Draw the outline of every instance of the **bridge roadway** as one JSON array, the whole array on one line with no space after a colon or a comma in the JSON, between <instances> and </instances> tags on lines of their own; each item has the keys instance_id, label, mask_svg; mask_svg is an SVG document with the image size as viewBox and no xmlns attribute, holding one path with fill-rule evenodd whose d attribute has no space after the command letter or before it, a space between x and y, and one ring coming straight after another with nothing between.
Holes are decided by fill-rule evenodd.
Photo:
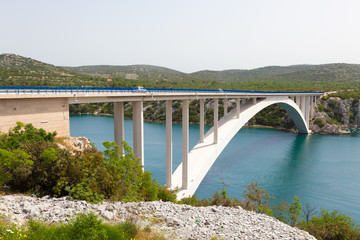
<instances>
[{"instance_id":1,"label":"bridge roadway","mask_svg":"<svg viewBox=\"0 0 360 240\"><path fill-rule=\"evenodd\" d=\"M36 127L41 127L48 131L57 131L59 137L69 136L69 104L109 102L114 102L114 134L116 143L120 144L125 140L124 129L124 102L132 102L133 110L133 146L134 152L141 161L144 166L143 101L166 100L166 186L179 189L178 198L193 195L206 174L222 151L241 127L257 113L268 106L276 104L284 108L289 114L297 127L299 133L309 133L309 121L313 114L316 98L324 94L320 92L265 92L255 91L184 89L128 88L92 88L50 87L0 87L0 131L6 132L18 122L31 123ZM182 162L173 174L172 159L172 100L182 100ZM200 131L199 142L189 153L189 104L190 100L200 100ZM214 125L205 135L204 130L204 107L205 99L213 99L214 104ZM218 111L219 99L224 99L224 117L219 121ZM236 99L236 107L229 113L227 109L229 99Z\"/></svg>"}]
</instances>

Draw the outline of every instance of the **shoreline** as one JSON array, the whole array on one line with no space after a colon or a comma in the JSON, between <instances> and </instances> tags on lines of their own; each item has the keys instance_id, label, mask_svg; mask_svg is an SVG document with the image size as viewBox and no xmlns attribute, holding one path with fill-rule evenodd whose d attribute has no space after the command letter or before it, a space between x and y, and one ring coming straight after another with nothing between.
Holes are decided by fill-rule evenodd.
<instances>
[{"instance_id":1,"label":"shoreline","mask_svg":"<svg viewBox=\"0 0 360 240\"><path fill-rule=\"evenodd\" d=\"M280 127L269 126L261 125L244 125L243 128L254 128L273 129L291 133L297 133L296 130L292 129L288 129ZM341 126L339 131L338 133L315 132L314 131L310 129L311 130L310 134L330 135L351 135L353 134L349 131L344 130L340 130L344 128L350 128L345 126ZM77 114L79 113L70 113L69 111L69 115L85 115L100 116L104 116L113 117L114 115L113 114L99 113L83 113ZM152 120L144 119L145 122L157 123L161 123L165 124L166 122L167 121L156 120ZM190 125L199 125L199 123L195 122L189 122ZM173 121L173 124L182 124L182 122ZM133 120L130 118L124 117L124 119L129 120ZM213 126L210 124L204 124L207 126Z\"/></svg>"}]
</instances>

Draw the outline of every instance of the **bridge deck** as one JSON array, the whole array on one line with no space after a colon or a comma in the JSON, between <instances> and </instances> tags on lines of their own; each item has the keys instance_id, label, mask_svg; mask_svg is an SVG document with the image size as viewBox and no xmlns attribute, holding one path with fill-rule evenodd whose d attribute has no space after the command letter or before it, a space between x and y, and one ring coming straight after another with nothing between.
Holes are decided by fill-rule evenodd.
<instances>
[{"instance_id":1,"label":"bridge deck","mask_svg":"<svg viewBox=\"0 0 360 240\"><path fill-rule=\"evenodd\" d=\"M33 98L37 99L46 98L64 98L68 99L70 104L106 102L137 101L171 100L191 99L222 98L233 98L240 97L245 98L269 96L306 96L321 95L324 93L316 92L281 92L259 91L222 90L220 89L215 90L205 89L184 89L150 88L107 88L85 87L81 88L63 87L16 87L0 86L0 99L18 99Z\"/></svg>"}]
</instances>

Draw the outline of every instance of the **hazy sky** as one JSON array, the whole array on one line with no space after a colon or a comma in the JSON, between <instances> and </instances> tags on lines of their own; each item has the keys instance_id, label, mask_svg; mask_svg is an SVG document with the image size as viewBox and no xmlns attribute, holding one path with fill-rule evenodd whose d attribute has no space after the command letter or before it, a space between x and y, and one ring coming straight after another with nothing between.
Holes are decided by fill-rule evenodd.
<instances>
[{"instance_id":1,"label":"hazy sky","mask_svg":"<svg viewBox=\"0 0 360 240\"><path fill-rule=\"evenodd\" d=\"M216 0L97 0L0 0L0 53L14 53L56 65L72 66L106 64L116 65L147 64L162 66L186 72L190 72L207 69L215 70L232 69L248 69L272 65L317 64L337 62L360 63L360 0Z\"/></svg>"}]
</instances>

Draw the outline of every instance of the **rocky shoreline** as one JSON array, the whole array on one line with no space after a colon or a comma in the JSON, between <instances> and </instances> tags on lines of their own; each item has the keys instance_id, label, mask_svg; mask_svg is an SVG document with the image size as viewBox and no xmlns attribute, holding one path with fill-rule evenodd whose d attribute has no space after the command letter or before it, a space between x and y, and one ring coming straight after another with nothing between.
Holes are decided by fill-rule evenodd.
<instances>
[{"instance_id":1,"label":"rocky shoreline","mask_svg":"<svg viewBox=\"0 0 360 240\"><path fill-rule=\"evenodd\" d=\"M40 198L21 195L5 195L0 197L0 213L9 217L11 221L22 224L29 219L37 219L51 223L62 222L66 222L78 214L94 212L107 222L121 222L129 219L141 228L150 227L152 230L160 232L168 239L211 239L213 236L221 239L316 239L306 232L292 227L266 215L244 210L240 207L233 208L220 206L200 207L194 207L190 206L158 201L154 202L133 202L127 203L117 202L115 203L105 202L97 204L91 204L84 201L73 200L69 197L57 198L51 198L47 196Z\"/></svg>"}]
</instances>

